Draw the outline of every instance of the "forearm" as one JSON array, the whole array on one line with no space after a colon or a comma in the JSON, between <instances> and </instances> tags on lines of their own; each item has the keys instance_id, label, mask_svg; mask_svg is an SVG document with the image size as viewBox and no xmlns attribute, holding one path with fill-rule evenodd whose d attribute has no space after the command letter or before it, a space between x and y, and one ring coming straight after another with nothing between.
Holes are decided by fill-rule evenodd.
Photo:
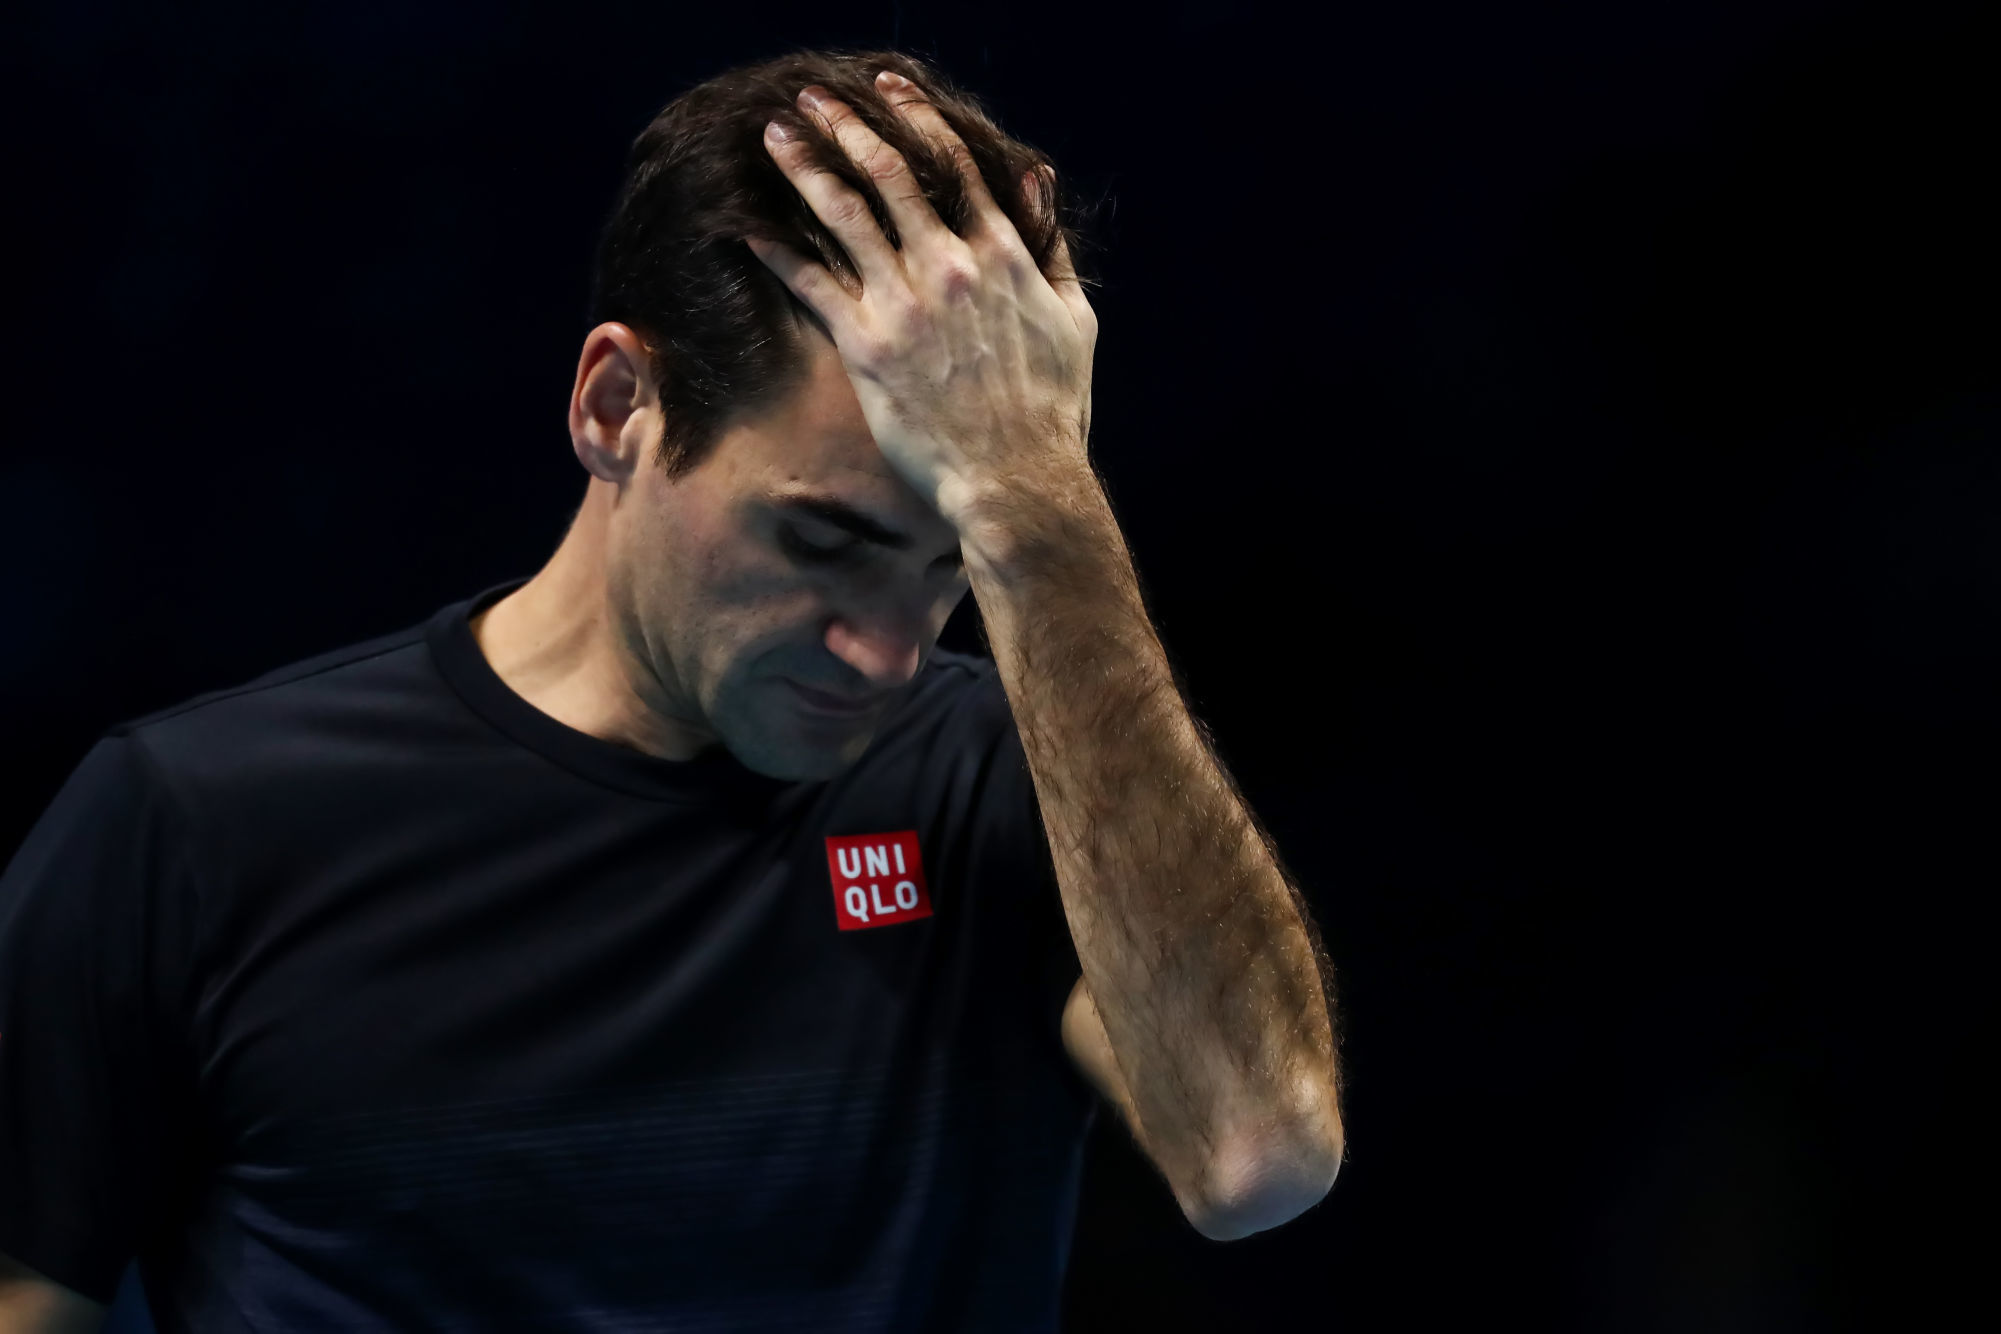
<instances>
[{"instance_id":1,"label":"forearm","mask_svg":"<svg viewBox=\"0 0 2001 1334\"><path fill-rule=\"evenodd\" d=\"M961 526L969 574L1030 767L1083 976L1129 1091L1150 1154L1184 1200L1238 1200L1246 1180L1260 1175L1331 1179L1341 1147L1331 1006L1324 951L1257 823L1185 705L1143 603L1129 553L1096 477L1084 467L1059 471L1030 495L1017 489L989 498Z\"/></svg>"}]
</instances>

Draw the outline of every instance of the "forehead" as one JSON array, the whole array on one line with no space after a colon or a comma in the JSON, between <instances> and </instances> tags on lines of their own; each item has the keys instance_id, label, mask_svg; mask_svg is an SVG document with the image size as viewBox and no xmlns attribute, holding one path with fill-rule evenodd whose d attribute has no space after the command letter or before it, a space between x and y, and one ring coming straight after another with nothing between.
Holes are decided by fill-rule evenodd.
<instances>
[{"instance_id":1,"label":"forehead","mask_svg":"<svg viewBox=\"0 0 2001 1334\"><path fill-rule=\"evenodd\" d=\"M716 450L717 456L740 464L746 481L769 482L789 477L819 484L847 479L851 484L872 474L882 482L895 477L878 450L835 346L815 329L802 323L808 356L805 380L783 399L753 415L742 416L731 426L729 448Z\"/></svg>"},{"instance_id":2,"label":"forehead","mask_svg":"<svg viewBox=\"0 0 2001 1334\"><path fill-rule=\"evenodd\" d=\"M939 519L926 502L904 483L877 448L836 346L812 325L802 321L800 326L808 352L807 371L802 383L786 398L756 414L737 419L712 455L728 468L730 489L741 498L754 500L806 494L834 496L887 517L901 518L915 525Z\"/></svg>"}]
</instances>

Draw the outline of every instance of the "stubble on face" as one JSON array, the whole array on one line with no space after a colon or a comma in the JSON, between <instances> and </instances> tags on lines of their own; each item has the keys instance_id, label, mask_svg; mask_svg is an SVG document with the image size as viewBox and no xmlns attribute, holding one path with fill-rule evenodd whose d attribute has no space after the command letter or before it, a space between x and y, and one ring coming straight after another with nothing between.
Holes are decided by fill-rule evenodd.
<instances>
[{"instance_id":1,"label":"stubble on face","mask_svg":"<svg viewBox=\"0 0 2001 1334\"><path fill-rule=\"evenodd\" d=\"M895 701L859 719L830 718L806 708L787 680L857 693L893 693L880 678L880 658L865 671L829 646L829 622L853 612L855 592L837 576L805 570L775 544L770 497L803 492L836 496L931 547L956 545L948 525L894 473L875 445L837 351L824 335L808 328L809 370L800 387L775 408L734 421L698 466L673 482L651 461L613 508L613 559L607 563L621 626L621 651L635 667L636 693L687 738L724 746L749 769L775 777L809 781L831 777L861 758ZM925 573L923 587L908 586L913 605L927 599L916 660L921 667L964 587Z\"/></svg>"}]
</instances>

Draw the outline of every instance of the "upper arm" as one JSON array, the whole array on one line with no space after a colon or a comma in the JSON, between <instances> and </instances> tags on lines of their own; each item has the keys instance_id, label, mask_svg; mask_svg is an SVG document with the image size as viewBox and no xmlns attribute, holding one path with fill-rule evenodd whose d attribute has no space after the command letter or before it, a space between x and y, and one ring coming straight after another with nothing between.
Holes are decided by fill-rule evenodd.
<instances>
[{"instance_id":1,"label":"upper arm","mask_svg":"<svg viewBox=\"0 0 2001 1334\"><path fill-rule=\"evenodd\" d=\"M107 1316L108 1307L50 1280L4 1253L0 1253L0 1330L8 1334L96 1334Z\"/></svg>"},{"instance_id":2,"label":"upper arm","mask_svg":"<svg viewBox=\"0 0 2001 1334\"><path fill-rule=\"evenodd\" d=\"M1229 1205L1227 1210L1183 1193L1169 1178L1169 1184L1190 1223L1211 1240L1232 1240L1274 1227L1297 1215L1328 1193L1341 1156L1337 1148L1333 1168L1297 1175L1260 1172L1260 1164L1288 1161L1279 1157L1254 1156L1241 1165L1227 1157L1210 1169L1212 1176L1247 1183L1239 1194L1243 1202ZM1062 1038L1066 1051L1089 1083L1117 1109L1140 1149L1167 1178L1168 1172L1150 1147L1092 998L1081 976L1071 993L1062 1017Z\"/></svg>"},{"instance_id":3,"label":"upper arm","mask_svg":"<svg viewBox=\"0 0 2001 1334\"><path fill-rule=\"evenodd\" d=\"M1061 1027L1064 1047L1086 1080L1116 1109L1140 1151L1157 1168L1190 1224L1208 1236L1208 1210L1205 1202L1186 1192L1155 1153L1145 1133L1094 1002L1081 976L1074 987L1064 1010Z\"/></svg>"},{"instance_id":4,"label":"upper arm","mask_svg":"<svg viewBox=\"0 0 2001 1334\"><path fill-rule=\"evenodd\" d=\"M1086 1080L1108 1103L1117 1108L1136 1141L1145 1144L1129 1094L1097 1011L1082 977L1074 985L1064 1009L1061 1022L1061 1034L1064 1047L1073 1063Z\"/></svg>"},{"instance_id":5,"label":"upper arm","mask_svg":"<svg viewBox=\"0 0 2001 1334\"><path fill-rule=\"evenodd\" d=\"M51 1275L102 1310L147 1234L171 1223L205 1157L192 1151L202 1135L184 1003L192 992L190 963L196 893L179 814L132 737L101 740L65 782L0 875L0 1246L10 1250L0 1330L77 1328L75 1299L46 1286Z\"/></svg>"}]
</instances>

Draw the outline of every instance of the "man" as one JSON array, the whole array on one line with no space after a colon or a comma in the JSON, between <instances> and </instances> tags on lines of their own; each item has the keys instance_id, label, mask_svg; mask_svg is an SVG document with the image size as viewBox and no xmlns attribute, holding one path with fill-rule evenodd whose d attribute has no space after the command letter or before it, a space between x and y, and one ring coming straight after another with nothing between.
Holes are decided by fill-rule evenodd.
<instances>
[{"instance_id":1,"label":"man","mask_svg":"<svg viewBox=\"0 0 2001 1334\"><path fill-rule=\"evenodd\" d=\"M1111 1103L1201 1233L1226 1240L1280 1224L1326 1194L1343 1154L1324 952L1268 844L1182 703L1086 448L1095 324L1055 217L1053 174L922 62L892 53L796 54L713 79L670 105L641 138L600 254L595 324L584 341L568 417L588 492L546 568L443 609L425 623L112 728L72 775L0 880L0 1249L0 1330L92 1329L134 1255L163 1331L440 1328L1053 1329L1085 1134L1098 1096ZM995 659L933 651L945 619L970 586Z\"/></svg>"}]
</instances>

